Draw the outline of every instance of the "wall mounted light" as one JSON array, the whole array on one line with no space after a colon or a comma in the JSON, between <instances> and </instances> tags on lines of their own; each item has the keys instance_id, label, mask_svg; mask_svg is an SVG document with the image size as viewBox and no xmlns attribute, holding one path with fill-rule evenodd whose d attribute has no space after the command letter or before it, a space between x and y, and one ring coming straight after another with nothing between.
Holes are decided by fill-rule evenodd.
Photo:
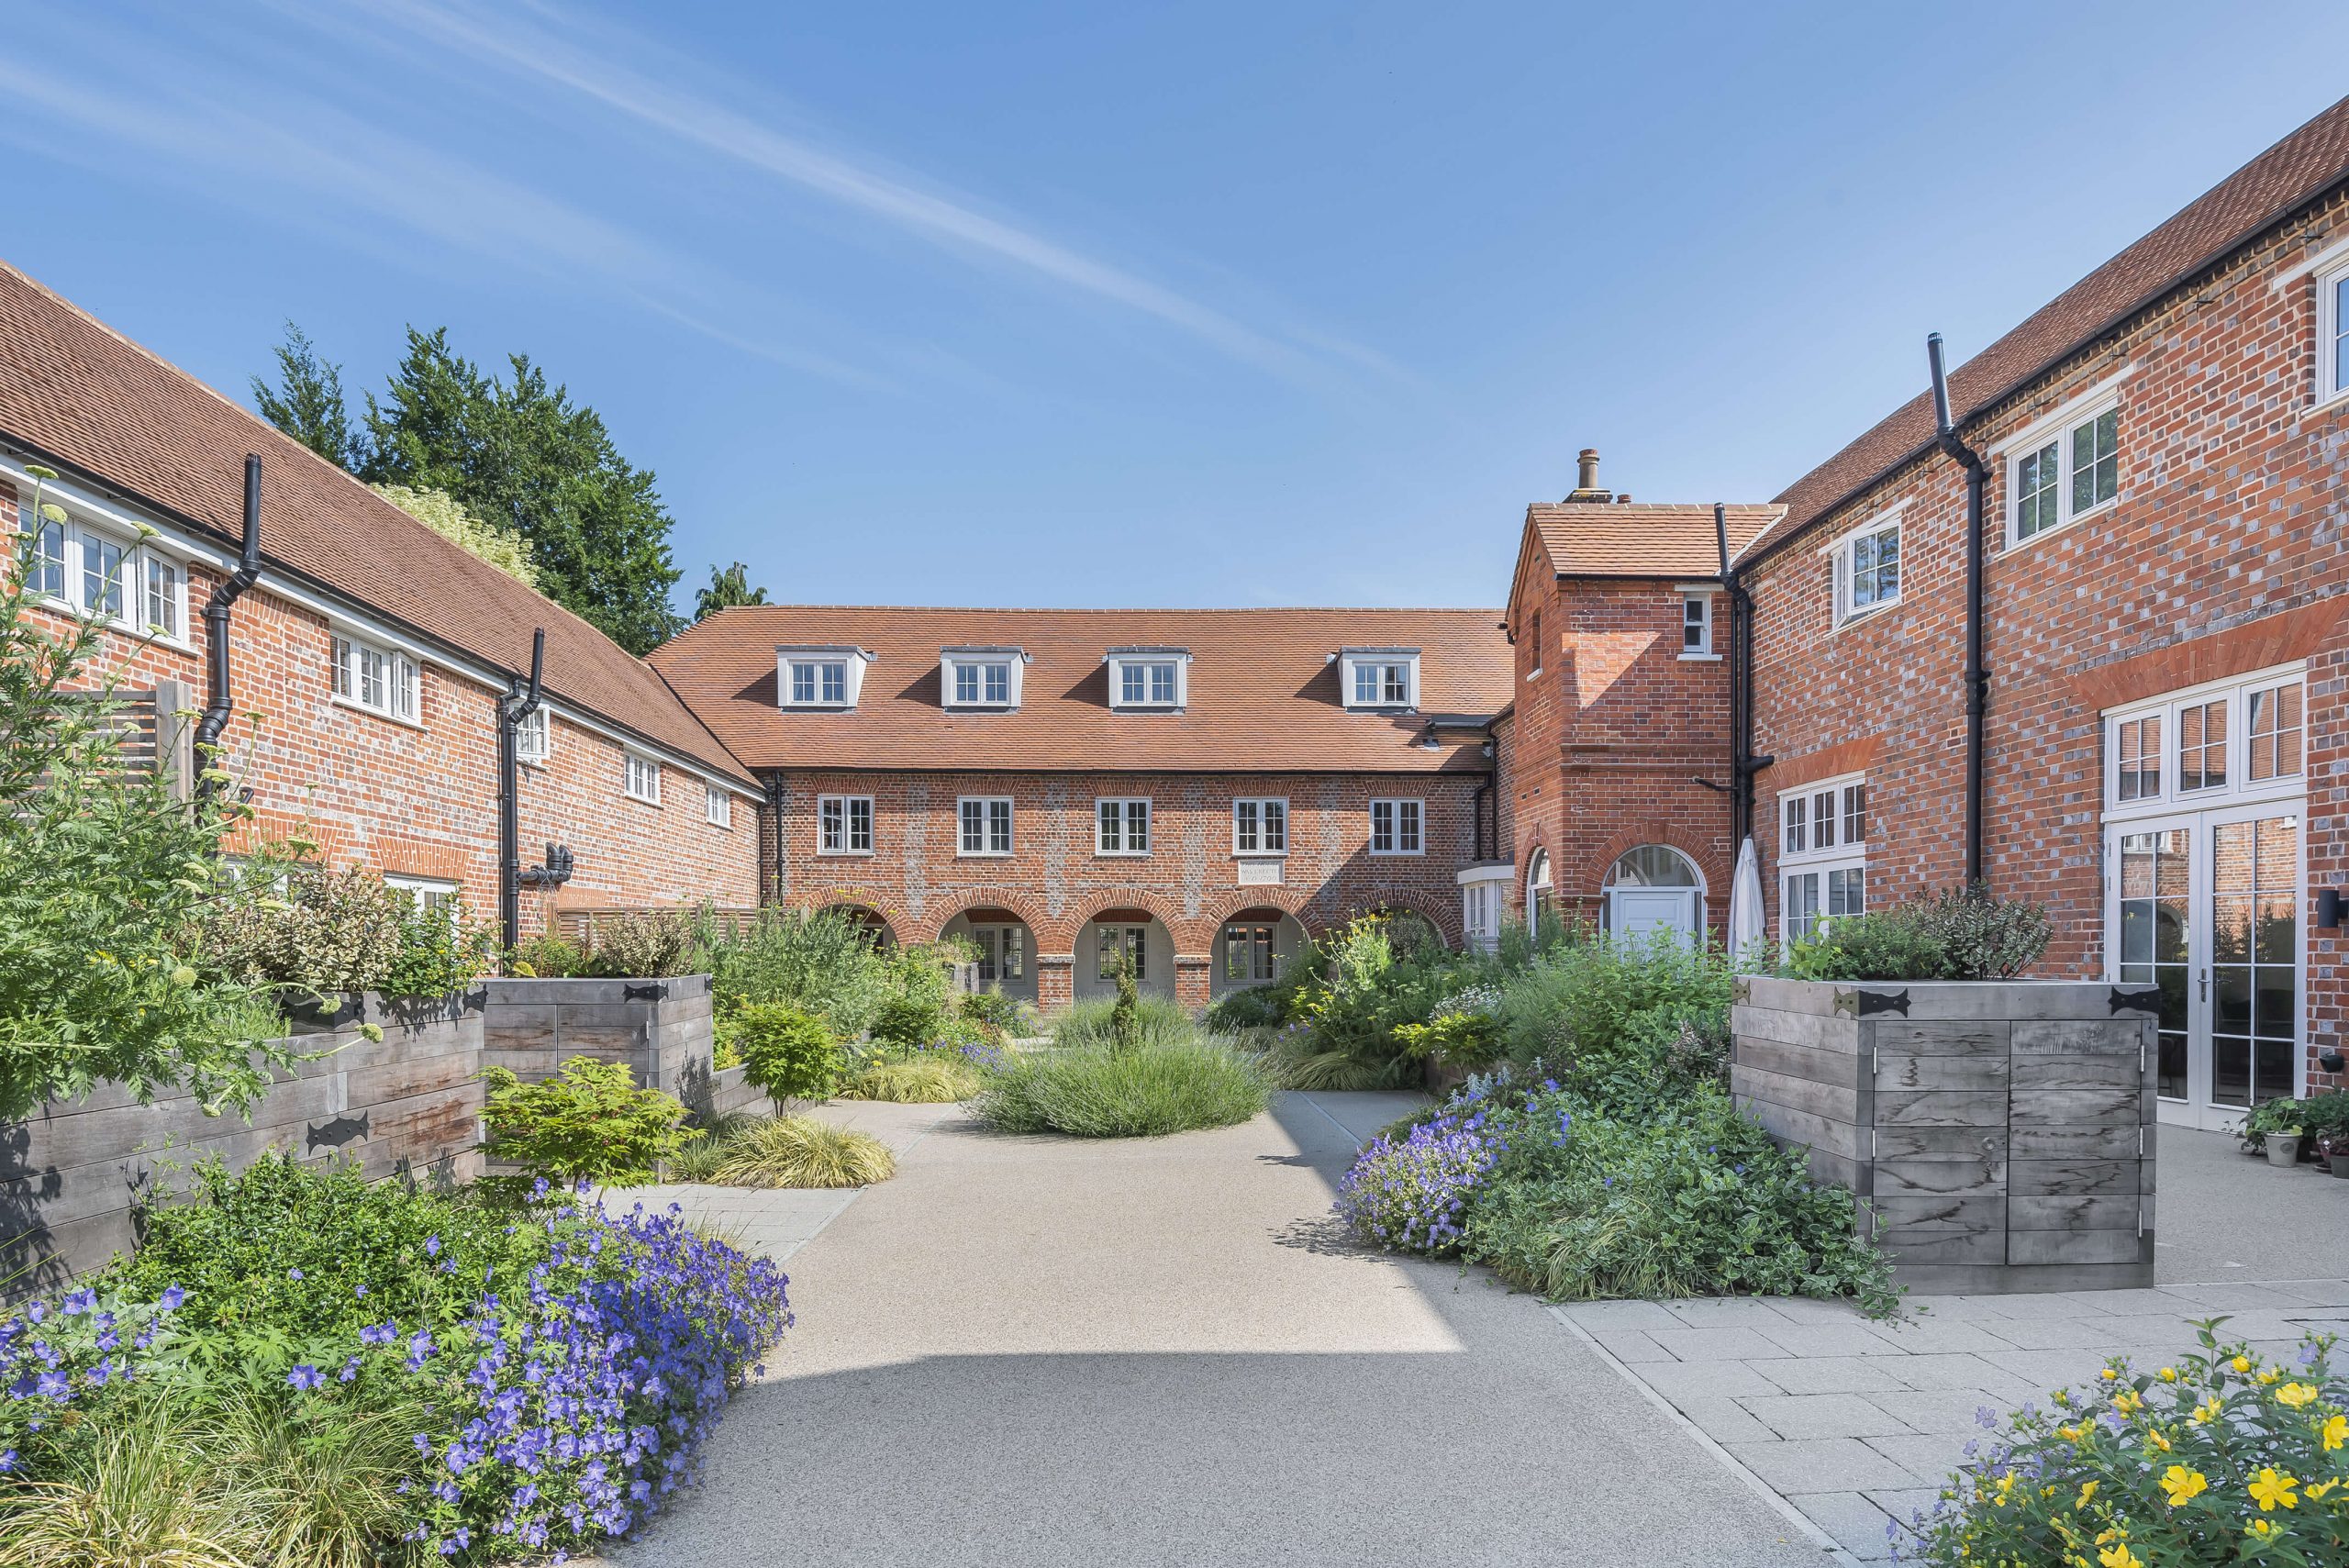
<instances>
[{"instance_id":1,"label":"wall mounted light","mask_svg":"<svg viewBox=\"0 0 2349 1568\"><path fill-rule=\"evenodd\" d=\"M2338 930L2343 923L2344 897L2340 889L2325 888L2317 892L2314 925L2318 929Z\"/></svg>"}]
</instances>

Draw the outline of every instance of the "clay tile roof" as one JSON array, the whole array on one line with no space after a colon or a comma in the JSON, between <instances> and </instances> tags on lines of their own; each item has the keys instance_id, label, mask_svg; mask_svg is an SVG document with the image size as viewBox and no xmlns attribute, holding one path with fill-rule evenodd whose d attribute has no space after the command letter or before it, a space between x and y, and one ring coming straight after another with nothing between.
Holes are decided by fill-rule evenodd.
<instances>
[{"instance_id":1,"label":"clay tile roof","mask_svg":"<svg viewBox=\"0 0 2349 1568\"><path fill-rule=\"evenodd\" d=\"M2297 129L2068 289L1949 375L1953 415L1960 423L1992 407L2349 178L2349 98L2345 98ZM1787 506L1786 519L1758 543L1768 549L1918 456L1935 436L1928 389L1798 481L1777 498ZM1920 344L1917 373L1926 376Z\"/></svg>"},{"instance_id":2,"label":"clay tile roof","mask_svg":"<svg viewBox=\"0 0 2349 1568\"><path fill-rule=\"evenodd\" d=\"M1419 745L1431 714L1488 717L1510 699L1512 658L1493 609L959 609L840 606L744 606L720 612L654 651L651 662L740 758L754 768L1426 772L1487 767L1474 737L1450 731L1436 750ZM855 645L874 653L854 712L779 711L776 648ZM1028 655L1021 707L1014 712L949 711L941 706L940 651L971 646L1018 647ZM1420 649L1420 713L1412 715L1345 711L1332 652L1368 646ZM1136 646L1189 651L1187 708L1179 714L1118 712L1109 708L1105 653Z\"/></svg>"},{"instance_id":3,"label":"clay tile roof","mask_svg":"<svg viewBox=\"0 0 2349 1568\"><path fill-rule=\"evenodd\" d=\"M1537 503L1528 507L1528 525L1536 531L1557 573L1575 575L1699 578L1719 575L1719 550L1711 505L1672 505L1629 503ZM1738 505L1726 509L1729 543L1733 556L1784 514L1783 506Z\"/></svg>"},{"instance_id":4,"label":"clay tile roof","mask_svg":"<svg viewBox=\"0 0 2349 1568\"><path fill-rule=\"evenodd\" d=\"M534 627L547 629L544 687L558 699L734 780L753 782L650 668L581 619L440 537L241 406L123 337L15 269L0 262L0 435L195 529L233 551L241 535L244 455L262 455L263 557L447 648L506 670L528 670Z\"/></svg>"}]
</instances>

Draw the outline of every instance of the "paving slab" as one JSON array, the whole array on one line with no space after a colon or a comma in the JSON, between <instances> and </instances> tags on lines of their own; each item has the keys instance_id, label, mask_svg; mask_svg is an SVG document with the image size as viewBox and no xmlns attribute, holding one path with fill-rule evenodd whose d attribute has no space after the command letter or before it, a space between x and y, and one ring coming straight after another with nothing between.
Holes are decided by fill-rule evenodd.
<instances>
[{"instance_id":1,"label":"paving slab","mask_svg":"<svg viewBox=\"0 0 2349 1568\"><path fill-rule=\"evenodd\" d=\"M866 1190L792 1258L793 1330L707 1446L704 1484L607 1558L625 1568L712 1568L809 1562L859 1568L1154 1568L1175 1563L1374 1565L1607 1563L1611 1568L1812 1568L1824 1555L1810 1525L1720 1461L1701 1433L1629 1380L1621 1363L1534 1301L1454 1264L1389 1257L1353 1246L1330 1213L1335 1182L1355 1151L1354 1127L1385 1119L1342 1096L1283 1095L1272 1114L1237 1128L1139 1141L1006 1139L950 1118L907 1151L894 1180ZM1431 1498L1474 1496L1474 1509L1431 1506ZM1411 1484L1397 1485L1397 1454L1408 1452ZM1650 1363L1717 1377L1715 1367Z\"/></svg>"},{"instance_id":2,"label":"paving slab","mask_svg":"<svg viewBox=\"0 0 2349 1568\"><path fill-rule=\"evenodd\" d=\"M1783 1495L1827 1490L1858 1492L1869 1488L1914 1486L1921 1478L1856 1438L1841 1438L1723 1444L1724 1450Z\"/></svg>"},{"instance_id":3,"label":"paving slab","mask_svg":"<svg viewBox=\"0 0 2349 1568\"><path fill-rule=\"evenodd\" d=\"M1797 1495L1789 1500L1854 1557L1864 1562L1888 1560L1896 1537L1887 1530L1893 1518L1869 1496L1855 1491Z\"/></svg>"},{"instance_id":4,"label":"paving slab","mask_svg":"<svg viewBox=\"0 0 2349 1568\"><path fill-rule=\"evenodd\" d=\"M1756 1360L1790 1353L1774 1340L1777 1333L1833 1332L1830 1330L1812 1330L1780 1322L1774 1328L1740 1327L1650 1331L1649 1338L1679 1361L1688 1362Z\"/></svg>"},{"instance_id":5,"label":"paving slab","mask_svg":"<svg viewBox=\"0 0 2349 1568\"><path fill-rule=\"evenodd\" d=\"M1754 1362L1752 1368L1789 1395L1853 1394L1911 1387L1888 1369L1910 1359L1883 1356L1786 1357Z\"/></svg>"},{"instance_id":6,"label":"paving slab","mask_svg":"<svg viewBox=\"0 0 2349 1568\"><path fill-rule=\"evenodd\" d=\"M1861 1438L1912 1432L1920 1429L1887 1412L1879 1395L1875 1401L1854 1393L1746 1396L1737 1402L1782 1439ZM1915 1396L1912 1391L1897 1391L1894 1397Z\"/></svg>"}]
</instances>

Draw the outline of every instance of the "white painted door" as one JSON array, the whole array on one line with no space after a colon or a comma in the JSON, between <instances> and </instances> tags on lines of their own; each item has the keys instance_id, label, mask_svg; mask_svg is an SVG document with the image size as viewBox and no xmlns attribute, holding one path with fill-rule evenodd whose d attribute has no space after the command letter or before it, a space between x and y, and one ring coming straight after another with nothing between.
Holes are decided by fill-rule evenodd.
<instances>
[{"instance_id":1,"label":"white painted door","mask_svg":"<svg viewBox=\"0 0 2349 1568\"><path fill-rule=\"evenodd\" d=\"M2299 908L2302 883L2301 811L2296 803L2273 803L2133 821L2108 828L2108 975L2121 985L2153 985L2162 993L2156 1079L2163 1122L2216 1129L2232 1128L2252 1105L2302 1090L2305 992Z\"/></svg>"},{"instance_id":2,"label":"white painted door","mask_svg":"<svg viewBox=\"0 0 2349 1568\"><path fill-rule=\"evenodd\" d=\"M1693 942L1696 931L1695 910L1697 894L1686 889L1619 888L1609 892L1609 930L1618 937L1643 942L1658 931L1670 931L1684 942Z\"/></svg>"}]
</instances>

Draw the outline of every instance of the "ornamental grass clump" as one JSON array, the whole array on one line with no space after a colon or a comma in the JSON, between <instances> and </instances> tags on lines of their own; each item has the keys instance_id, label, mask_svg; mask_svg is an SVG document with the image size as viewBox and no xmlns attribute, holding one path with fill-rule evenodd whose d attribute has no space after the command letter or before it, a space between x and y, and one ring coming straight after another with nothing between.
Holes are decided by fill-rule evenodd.
<instances>
[{"instance_id":1,"label":"ornamental grass clump","mask_svg":"<svg viewBox=\"0 0 2349 1568\"><path fill-rule=\"evenodd\" d=\"M1968 1444L1968 1462L1943 1490L1934 1510L1890 1531L1900 1556L1938 1565L2018 1563L2145 1568L2247 1562L2309 1568L2349 1562L2349 1381L2331 1364L2332 1337L2310 1338L2289 1362L2269 1364L2243 1344L2221 1344L2216 1318L2199 1326L2200 1351L2147 1371L2116 1357L2086 1392L2057 1391L2045 1410L2028 1406L2001 1426L1987 1409L1979 1419L1996 1434L1983 1445Z\"/></svg>"},{"instance_id":2,"label":"ornamental grass clump","mask_svg":"<svg viewBox=\"0 0 2349 1568\"><path fill-rule=\"evenodd\" d=\"M957 1053L925 1052L907 1060L876 1060L853 1072L838 1086L838 1098L910 1104L941 1104L960 1102L978 1094L983 1084L979 1072Z\"/></svg>"},{"instance_id":3,"label":"ornamental grass clump","mask_svg":"<svg viewBox=\"0 0 2349 1568\"><path fill-rule=\"evenodd\" d=\"M708 1179L718 1184L755 1187L829 1188L859 1187L890 1179L896 1172L894 1154L874 1137L809 1116L796 1115L751 1120L725 1142Z\"/></svg>"},{"instance_id":4,"label":"ornamental grass clump","mask_svg":"<svg viewBox=\"0 0 2349 1568\"><path fill-rule=\"evenodd\" d=\"M1244 1123L1266 1108L1272 1084L1256 1057L1197 1035L1187 1040L1122 1047L1095 1044L1012 1055L989 1075L985 1089L971 1106L974 1115L999 1131L1027 1134L1053 1133L1098 1138L1149 1137Z\"/></svg>"}]
</instances>

